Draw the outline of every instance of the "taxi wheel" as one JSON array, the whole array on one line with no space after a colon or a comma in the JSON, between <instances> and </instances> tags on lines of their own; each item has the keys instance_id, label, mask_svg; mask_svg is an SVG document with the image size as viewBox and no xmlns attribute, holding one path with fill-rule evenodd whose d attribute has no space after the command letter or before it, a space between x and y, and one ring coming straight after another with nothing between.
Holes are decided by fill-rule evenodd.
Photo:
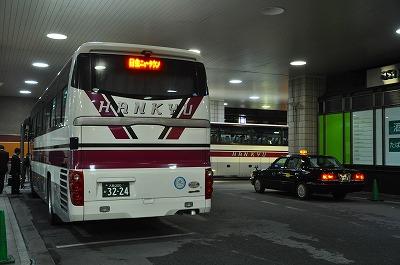
<instances>
[{"instance_id":1,"label":"taxi wheel","mask_svg":"<svg viewBox=\"0 0 400 265\"><path fill-rule=\"evenodd\" d=\"M346 198L346 193L342 192L336 192L332 194L334 195L333 196L335 200L344 200L345 196Z\"/></svg>"},{"instance_id":2,"label":"taxi wheel","mask_svg":"<svg viewBox=\"0 0 400 265\"><path fill-rule=\"evenodd\" d=\"M262 182L258 179L256 179L254 183L254 188L257 193L264 193L265 191L265 187Z\"/></svg>"},{"instance_id":3,"label":"taxi wheel","mask_svg":"<svg viewBox=\"0 0 400 265\"><path fill-rule=\"evenodd\" d=\"M304 200L308 199L310 195L310 192L308 188L305 183L298 183L297 187L296 188L296 194L299 199Z\"/></svg>"}]
</instances>

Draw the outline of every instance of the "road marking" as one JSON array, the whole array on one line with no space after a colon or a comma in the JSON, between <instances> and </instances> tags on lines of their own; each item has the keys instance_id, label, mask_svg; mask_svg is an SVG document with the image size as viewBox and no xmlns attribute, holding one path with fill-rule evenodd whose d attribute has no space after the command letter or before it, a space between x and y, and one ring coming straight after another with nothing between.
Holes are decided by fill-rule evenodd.
<instances>
[{"instance_id":1,"label":"road marking","mask_svg":"<svg viewBox=\"0 0 400 265\"><path fill-rule=\"evenodd\" d=\"M267 201L261 201L259 202L272 205L276 205L275 206L279 204Z\"/></svg>"},{"instance_id":2,"label":"road marking","mask_svg":"<svg viewBox=\"0 0 400 265\"><path fill-rule=\"evenodd\" d=\"M396 201L392 201L386 200L387 201L383 201L389 203L400 204L400 202Z\"/></svg>"},{"instance_id":3,"label":"road marking","mask_svg":"<svg viewBox=\"0 0 400 265\"><path fill-rule=\"evenodd\" d=\"M359 199L366 200L368 199L363 197L350 196L349 198Z\"/></svg>"},{"instance_id":4,"label":"road marking","mask_svg":"<svg viewBox=\"0 0 400 265\"><path fill-rule=\"evenodd\" d=\"M242 198L252 200L257 200L255 198L244 196L239 196Z\"/></svg>"},{"instance_id":5,"label":"road marking","mask_svg":"<svg viewBox=\"0 0 400 265\"><path fill-rule=\"evenodd\" d=\"M137 238L133 238L114 240L108 240L91 242L62 245L56 246L57 249L73 248L76 247L92 245L107 244L112 243L131 242L145 240L163 239L170 238L187 236L192 235L197 233L191 232L193 233L175 234L161 236L145 237Z\"/></svg>"},{"instance_id":6,"label":"road marking","mask_svg":"<svg viewBox=\"0 0 400 265\"><path fill-rule=\"evenodd\" d=\"M286 208L298 211L304 211L306 210L294 207L289 206L285 206L285 208Z\"/></svg>"}]
</instances>

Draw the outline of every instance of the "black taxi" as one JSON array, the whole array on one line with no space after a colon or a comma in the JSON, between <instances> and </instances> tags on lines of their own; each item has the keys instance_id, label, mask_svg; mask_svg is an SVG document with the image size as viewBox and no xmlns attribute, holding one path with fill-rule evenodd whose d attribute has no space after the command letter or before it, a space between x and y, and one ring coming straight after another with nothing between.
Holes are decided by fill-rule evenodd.
<instances>
[{"instance_id":1,"label":"black taxi","mask_svg":"<svg viewBox=\"0 0 400 265\"><path fill-rule=\"evenodd\" d=\"M312 193L331 193L335 199L340 200L344 199L347 193L361 191L364 185L365 175L361 172L351 169L344 168L334 157L317 155L291 155L277 158L268 169L260 170L256 169L252 174L250 180L256 192L263 193L266 188L271 189L285 190L295 192L298 198L305 199L309 198Z\"/></svg>"}]
</instances>

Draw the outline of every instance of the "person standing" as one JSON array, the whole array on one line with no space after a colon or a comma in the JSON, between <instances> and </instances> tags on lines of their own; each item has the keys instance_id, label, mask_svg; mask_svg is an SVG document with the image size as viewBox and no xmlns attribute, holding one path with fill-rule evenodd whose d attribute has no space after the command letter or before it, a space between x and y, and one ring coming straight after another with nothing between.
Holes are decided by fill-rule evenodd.
<instances>
[{"instance_id":1,"label":"person standing","mask_svg":"<svg viewBox=\"0 0 400 265\"><path fill-rule=\"evenodd\" d=\"M26 179L26 174L28 173L29 175L30 167L30 155L28 152L22 162L21 182L21 190L22 188L23 190Z\"/></svg>"},{"instance_id":2,"label":"person standing","mask_svg":"<svg viewBox=\"0 0 400 265\"><path fill-rule=\"evenodd\" d=\"M21 165L21 161L19 156L20 154L20 150L19 148L15 148L15 152L11 159L11 165L10 174L12 177L12 194L20 194L19 187L20 189L20 185Z\"/></svg>"},{"instance_id":3,"label":"person standing","mask_svg":"<svg viewBox=\"0 0 400 265\"><path fill-rule=\"evenodd\" d=\"M4 187L4 182L6 174L8 170L9 153L4 150L4 146L2 145L0 145L0 194L2 194Z\"/></svg>"}]
</instances>

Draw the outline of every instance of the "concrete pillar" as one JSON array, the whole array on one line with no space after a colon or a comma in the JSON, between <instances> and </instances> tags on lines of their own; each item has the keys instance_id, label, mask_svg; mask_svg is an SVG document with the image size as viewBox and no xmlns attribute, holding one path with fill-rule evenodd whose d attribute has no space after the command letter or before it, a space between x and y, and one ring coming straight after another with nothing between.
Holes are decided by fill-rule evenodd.
<instances>
[{"instance_id":1,"label":"concrete pillar","mask_svg":"<svg viewBox=\"0 0 400 265\"><path fill-rule=\"evenodd\" d=\"M299 150L306 149L309 154L318 154L318 98L325 92L325 78L321 76L303 75L297 76L289 76L289 86L288 109L287 115L288 115L289 135L288 139L289 141L289 153L294 154L299 153Z\"/></svg>"},{"instance_id":2,"label":"concrete pillar","mask_svg":"<svg viewBox=\"0 0 400 265\"><path fill-rule=\"evenodd\" d=\"M224 102L222 101L214 100L210 100L210 110L211 122L224 122L225 116L225 111Z\"/></svg>"}]
</instances>

